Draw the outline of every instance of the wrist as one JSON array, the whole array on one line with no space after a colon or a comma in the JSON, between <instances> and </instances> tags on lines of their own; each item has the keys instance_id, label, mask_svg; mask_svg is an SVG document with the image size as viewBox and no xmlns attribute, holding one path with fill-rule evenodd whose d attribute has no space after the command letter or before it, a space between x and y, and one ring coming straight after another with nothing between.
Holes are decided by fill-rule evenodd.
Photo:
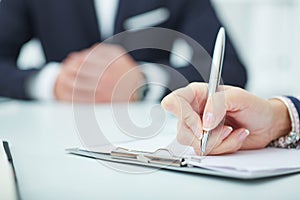
<instances>
[{"instance_id":1,"label":"wrist","mask_svg":"<svg viewBox=\"0 0 300 200\"><path fill-rule=\"evenodd\" d=\"M272 140L275 140L285 135L286 135L292 130L291 121L288 109L286 105L281 101L277 99L271 99L269 101L273 111L273 126L271 132L272 136Z\"/></svg>"},{"instance_id":2,"label":"wrist","mask_svg":"<svg viewBox=\"0 0 300 200\"><path fill-rule=\"evenodd\" d=\"M291 128L288 134L282 136L277 139L272 141L272 142L268 145L272 147L285 148L300 148L300 134L299 113L300 108L297 106L299 102L298 103L299 100L295 98L290 96L285 96L287 97L281 96L283 97L276 97L276 99L280 100L285 105L288 110L290 122L291 122Z\"/></svg>"}]
</instances>

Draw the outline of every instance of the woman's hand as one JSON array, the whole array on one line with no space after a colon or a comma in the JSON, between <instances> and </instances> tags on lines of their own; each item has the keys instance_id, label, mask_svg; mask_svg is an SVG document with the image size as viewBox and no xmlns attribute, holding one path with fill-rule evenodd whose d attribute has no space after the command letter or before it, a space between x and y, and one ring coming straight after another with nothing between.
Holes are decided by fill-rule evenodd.
<instances>
[{"instance_id":1,"label":"woman's hand","mask_svg":"<svg viewBox=\"0 0 300 200\"><path fill-rule=\"evenodd\" d=\"M174 114L178 119L178 131L177 138L180 143L184 145L189 145L193 147L198 155L200 152L200 141L203 130L213 130L209 138L207 148L207 154L220 154L231 153L243 149L257 149L266 147L271 141L280 137L288 133L291 129L291 123L289 118L288 111L284 104L279 100L274 99L270 100L265 100L253 95L242 89L230 86L221 86L221 89L215 94L207 99L207 91L208 85L204 83L192 83L186 87L179 89L166 96L162 101L162 106L168 111Z\"/></svg>"}]
</instances>

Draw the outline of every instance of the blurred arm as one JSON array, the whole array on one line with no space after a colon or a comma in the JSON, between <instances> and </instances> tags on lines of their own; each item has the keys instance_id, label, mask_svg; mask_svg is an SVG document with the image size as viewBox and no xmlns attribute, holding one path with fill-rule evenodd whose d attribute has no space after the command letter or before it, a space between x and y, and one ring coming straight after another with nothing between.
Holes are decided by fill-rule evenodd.
<instances>
[{"instance_id":1,"label":"blurred arm","mask_svg":"<svg viewBox=\"0 0 300 200\"><path fill-rule=\"evenodd\" d=\"M16 62L20 49L24 43L28 41L33 37L32 32L30 24L28 15L25 10L26 5L24 4L23 0L2 0L0 4L0 29L1 27L0 36L0 96L23 99L31 99L26 92L26 84L28 77L38 71L34 69L24 70L18 69Z\"/></svg>"}]
</instances>

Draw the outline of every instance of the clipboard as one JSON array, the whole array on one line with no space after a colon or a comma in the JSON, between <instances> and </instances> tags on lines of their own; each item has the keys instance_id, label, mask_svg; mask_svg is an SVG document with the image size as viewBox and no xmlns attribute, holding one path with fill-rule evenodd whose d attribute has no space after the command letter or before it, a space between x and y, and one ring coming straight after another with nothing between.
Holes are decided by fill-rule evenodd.
<instances>
[{"instance_id":1,"label":"clipboard","mask_svg":"<svg viewBox=\"0 0 300 200\"><path fill-rule=\"evenodd\" d=\"M193 157L180 157L175 155L171 150L164 148L160 148L153 152L143 151L137 150L133 150L121 147L117 147L109 152L102 152L90 151L78 148L74 148L66 149L67 152L73 154L100 159L112 161L123 163L129 163L146 166L156 166L160 168L166 165L174 167L184 167L188 166L189 160L200 161L200 159Z\"/></svg>"},{"instance_id":2,"label":"clipboard","mask_svg":"<svg viewBox=\"0 0 300 200\"><path fill-rule=\"evenodd\" d=\"M207 175L246 180L258 179L279 176L296 173L300 172L300 166L295 168L287 169L283 170L261 171L251 172L243 171L221 170L221 171L216 168L209 168L196 166L195 163L200 163L201 159L198 157L180 157L175 155L168 149L160 148L153 152L127 149L122 147L116 147L106 151L92 151L79 148L70 148L65 150L70 154L72 154L105 161L125 164L136 165L141 166L175 171L179 172L190 173L197 175Z\"/></svg>"}]
</instances>

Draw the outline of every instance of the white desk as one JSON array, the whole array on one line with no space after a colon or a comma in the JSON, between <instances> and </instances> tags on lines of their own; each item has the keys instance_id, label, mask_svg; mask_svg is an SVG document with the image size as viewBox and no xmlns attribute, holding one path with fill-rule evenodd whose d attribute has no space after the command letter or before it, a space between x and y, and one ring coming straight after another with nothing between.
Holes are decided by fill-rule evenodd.
<instances>
[{"instance_id":1,"label":"white desk","mask_svg":"<svg viewBox=\"0 0 300 200\"><path fill-rule=\"evenodd\" d=\"M20 188L21 195L24 200L44 200L49 199L53 200L84 199L218 199L244 199L299 199L300 174L286 176L253 181L243 181L207 176L203 176L160 170L145 174L130 174L115 171L92 159L66 154L65 148L79 146L80 142L75 127L72 106L65 104L48 104L21 102L14 101L0 104L0 138L7 139L11 144L11 150L13 155ZM106 116L102 119L107 121L107 128L114 132L115 127L108 123L110 119L110 106L96 106L97 116ZM140 104L132 106L133 114L139 115L139 119L147 118L146 114L149 106ZM174 132L175 127L173 127L174 119L170 119L172 127L167 124L166 129L170 132ZM115 140L128 139L126 136L116 137L112 134Z\"/></svg>"}]
</instances>

